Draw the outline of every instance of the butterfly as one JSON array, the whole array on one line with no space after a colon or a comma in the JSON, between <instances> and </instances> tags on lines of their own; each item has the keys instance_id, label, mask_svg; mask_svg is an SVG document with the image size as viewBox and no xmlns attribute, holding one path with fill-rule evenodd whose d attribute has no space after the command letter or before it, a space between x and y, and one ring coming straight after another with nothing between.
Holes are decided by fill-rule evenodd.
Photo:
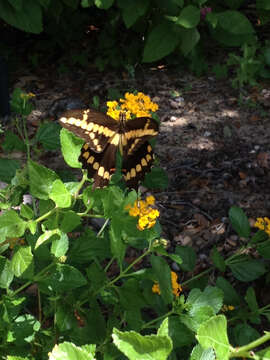
<instances>
[{"instance_id":1,"label":"butterfly","mask_svg":"<svg viewBox=\"0 0 270 360\"><path fill-rule=\"evenodd\" d=\"M84 110L69 110L65 112L59 120L60 124L65 128L85 140L79 159L83 168L87 169L89 178L94 178L93 188L103 187L107 186L116 168L116 156L118 148L122 157L122 171L125 182L129 188L137 188L139 182L143 180L146 173L150 171L152 165L154 160L154 153L149 141L158 134L158 123L153 119L149 117L140 117L130 120L126 120L125 112L121 112L118 121L105 114L91 109Z\"/></svg>"}]
</instances>

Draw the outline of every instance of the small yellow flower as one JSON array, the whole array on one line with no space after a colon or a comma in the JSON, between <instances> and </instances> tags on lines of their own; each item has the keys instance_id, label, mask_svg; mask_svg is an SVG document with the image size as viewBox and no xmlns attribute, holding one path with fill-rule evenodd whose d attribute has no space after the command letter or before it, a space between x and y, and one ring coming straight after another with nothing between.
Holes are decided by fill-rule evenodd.
<instances>
[{"instance_id":1,"label":"small yellow flower","mask_svg":"<svg viewBox=\"0 0 270 360\"><path fill-rule=\"evenodd\" d=\"M135 217L139 217L138 221L137 226L140 231L142 231L146 229L149 229L155 225L156 221L156 220L159 216L160 215L158 210L152 207L155 203L155 198L152 196L146 197L146 201L140 199L140 200L135 201L135 202L132 206L130 205L126 206L125 210L129 211L129 215Z\"/></svg>"},{"instance_id":2,"label":"small yellow flower","mask_svg":"<svg viewBox=\"0 0 270 360\"><path fill-rule=\"evenodd\" d=\"M232 305L228 305L224 304L221 309L222 312L232 311L236 308Z\"/></svg>"},{"instance_id":3,"label":"small yellow flower","mask_svg":"<svg viewBox=\"0 0 270 360\"><path fill-rule=\"evenodd\" d=\"M171 272L171 277L172 291L175 296L178 297L182 291L182 289L181 285L177 282L178 278L176 273L172 271ZM155 283L152 287L152 292L155 293L161 294L160 288L158 283Z\"/></svg>"},{"instance_id":4,"label":"small yellow flower","mask_svg":"<svg viewBox=\"0 0 270 360\"><path fill-rule=\"evenodd\" d=\"M258 229L265 231L269 236L270 234L270 219L267 217L263 217L265 218L258 218L256 219L256 223L253 225L258 228L260 228Z\"/></svg>"}]
</instances>

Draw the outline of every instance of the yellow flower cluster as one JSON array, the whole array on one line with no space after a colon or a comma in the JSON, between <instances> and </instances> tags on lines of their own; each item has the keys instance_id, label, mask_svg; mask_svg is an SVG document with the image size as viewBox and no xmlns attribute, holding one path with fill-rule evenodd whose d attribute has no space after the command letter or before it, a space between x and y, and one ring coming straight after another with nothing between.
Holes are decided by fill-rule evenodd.
<instances>
[{"instance_id":1,"label":"yellow flower cluster","mask_svg":"<svg viewBox=\"0 0 270 360\"><path fill-rule=\"evenodd\" d=\"M130 116L139 117L152 117L152 112L156 112L158 109L158 104L151 101L150 97L141 92L137 92L139 93L135 95L131 93L125 93L124 99L120 99L120 104L116 101L108 101L107 104L108 109L106 114L108 115L117 120L119 120L120 112L125 112L127 121L132 117Z\"/></svg>"},{"instance_id":2,"label":"yellow flower cluster","mask_svg":"<svg viewBox=\"0 0 270 360\"><path fill-rule=\"evenodd\" d=\"M129 205L125 209L129 211L129 215L135 217L139 216L138 222L137 226L139 230L144 231L142 230L148 229L154 226L156 222L157 217L159 217L159 212L156 208L155 210L152 206L155 204L155 198L152 196L148 196L145 201L143 200L138 200L134 202L133 206Z\"/></svg>"},{"instance_id":3,"label":"yellow flower cluster","mask_svg":"<svg viewBox=\"0 0 270 360\"><path fill-rule=\"evenodd\" d=\"M171 272L171 281L173 294L178 297L182 291L182 289L181 285L177 282L178 278L176 273L172 271ZM152 292L160 295L161 293L160 288L158 283L155 283L152 288Z\"/></svg>"},{"instance_id":4,"label":"yellow flower cluster","mask_svg":"<svg viewBox=\"0 0 270 360\"><path fill-rule=\"evenodd\" d=\"M226 305L224 304L221 309L222 312L232 311L236 308L232 305Z\"/></svg>"},{"instance_id":5,"label":"yellow flower cluster","mask_svg":"<svg viewBox=\"0 0 270 360\"><path fill-rule=\"evenodd\" d=\"M27 100L32 97L36 97L34 96L36 95L30 92L28 93L21 93L20 96L22 99Z\"/></svg>"},{"instance_id":6,"label":"yellow flower cluster","mask_svg":"<svg viewBox=\"0 0 270 360\"><path fill-rule=\"evenodd\" d=\"M262 218L258 218L256 219L256 223L253 225L258 228L260 228L258 229L265 231L269 236L270 234L270 219L266 217Z\"/></svg>"}]
</instances>

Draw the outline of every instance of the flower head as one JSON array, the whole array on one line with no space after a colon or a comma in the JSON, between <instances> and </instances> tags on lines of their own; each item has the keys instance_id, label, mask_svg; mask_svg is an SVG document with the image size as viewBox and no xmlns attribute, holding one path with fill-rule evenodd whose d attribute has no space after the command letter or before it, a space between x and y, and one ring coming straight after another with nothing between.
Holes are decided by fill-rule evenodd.
<instances>
[{"instance_id":1,"label":"flower head","mask_svg":"<svg viewBox=\"0 0 270 360\"><path fill-rule=\"evenodd\" d=\"M176 273L172 271L171 272L171 279L172 291L175 296L178 297L182 291L182 289L181 285L177 282L178 278ZM158 283L155 283L152 287L152 292L160 295L161 293L160 288Z\"/></svg>"},{"instance_id":2,"label":"flower head","mask_svg":"<svg viewBox=\"0 0 270 360\"><path fill-rule=\"evenodd\" d=\"M145 201L143 200L139 200L135 201L133 205L127 205L125 209L129 211L129 215L135 217L139 217L137 225L137 228L142 231L146 229L148 229L154 226L156 222L156 220L159 216L160 215L158 210L152 207L155 203L155 198L152 196L148 196Z\"/></svg>"},{"instance_id":3,"label":"flower head","mask_svg":"<svg viewBox=\"0 0 270 360\"><path fill-rule=\"evenodd\" d=\"M137 93L139 94L125 93L124 99L121 98L119 103L116 101L108 101L107 104L108 109L106 114L119 121L121 111L124 112L127 120L131 119L131 117L151 117L152 113L158 110L158 105L151 101L150 97L146 95L141 92Z\"/></svg>"},{"instance_id":4,"label":"flower head","mask_svg":"<svg viewBox=\"0 0 270 360\"><path fill-rule=\"evenodd\" d=\"M256 219L256 223L253 225L258 228L260 228L258 229L265 231L269 236L270 234L270 219L266 217L262 218L258 218Z\"/></svg>"}]
</instances>

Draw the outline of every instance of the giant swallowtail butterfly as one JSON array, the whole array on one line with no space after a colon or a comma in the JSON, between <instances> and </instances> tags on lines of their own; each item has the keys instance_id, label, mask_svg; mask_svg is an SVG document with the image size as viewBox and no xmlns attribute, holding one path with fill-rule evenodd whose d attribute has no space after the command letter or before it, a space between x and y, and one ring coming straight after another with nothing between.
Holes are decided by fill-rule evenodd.
<instances>
[{"instance_id":1,"label":"giant swallowtail butterfly","mask_svg":"<svg viewBox=\"0 0 270 360\"><path fill-rule=\"evenodd\" d=\"M141 117L133 119L127 121L124 112L120 114L120 119L116 120L109 116L97 111L90 109L85 110L70 110L65 112L59 120L61 125L75 134L85 140L79 159L82 164L82 167L88 170L88 177L94 179L93 188L107 186L116 166L116 157L117 149L119 149L123 159L122 164L122 170L124 179L128 187L133 188L137 187L139 181L143 180L145 173L150 171L154 158L152 147L148 141L158 134L158 123L151 118L147 117Z\"/></svg>"}]
</instances>

